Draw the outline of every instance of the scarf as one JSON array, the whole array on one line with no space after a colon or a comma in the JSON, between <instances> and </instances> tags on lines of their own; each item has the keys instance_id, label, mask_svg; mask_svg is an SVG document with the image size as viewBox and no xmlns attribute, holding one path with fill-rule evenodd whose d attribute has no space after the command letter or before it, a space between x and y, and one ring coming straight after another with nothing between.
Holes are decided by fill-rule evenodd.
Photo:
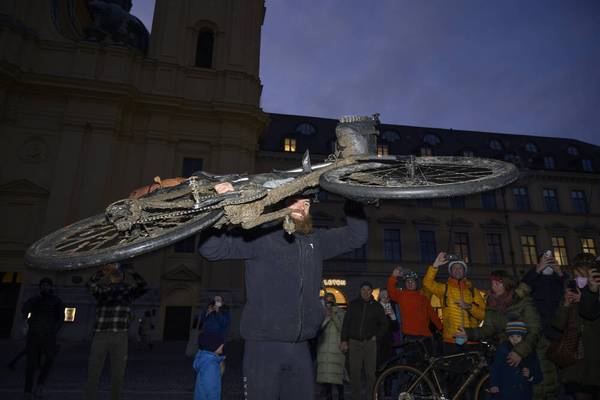
<instances>
[{"instance_id":1,"label":"scarf","mask_svg":"<svg viewBox=\"0 0 600 400\"><path fill-rule=\"evenodd\" d=\"M508 292L508 290L501 295L497 295L491 294L488 298L488 307L489 307L498 311L504 313L507 308L511 303L513 299L513 291Z\"/></svg>"}]
</instances>

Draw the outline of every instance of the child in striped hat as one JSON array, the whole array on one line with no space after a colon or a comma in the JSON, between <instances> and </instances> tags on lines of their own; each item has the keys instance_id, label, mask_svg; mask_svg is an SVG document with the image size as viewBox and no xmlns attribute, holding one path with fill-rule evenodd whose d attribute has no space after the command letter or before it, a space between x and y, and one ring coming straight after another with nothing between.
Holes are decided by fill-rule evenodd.
<instances>
[{"instance_id":1,"label":"child in striped hat","mask_svg":"<svg viewBox=\"0 0 600 400\"><path fill-rule=\"evenodd\" d=\"M503 399L526 400L532 399L532 385L539 383L542 379L542 373L537 355L533 352L528 356L522 359L518 366L512 366L507 363L507 358L513 347L522 341L527 334L527 326L525 322L516 320L507 322L505 329L507 340L499 345L493 362L490 366L490 371L489 392L495 395L495 399L499 400Z\"/></svg>"}]
</instances>

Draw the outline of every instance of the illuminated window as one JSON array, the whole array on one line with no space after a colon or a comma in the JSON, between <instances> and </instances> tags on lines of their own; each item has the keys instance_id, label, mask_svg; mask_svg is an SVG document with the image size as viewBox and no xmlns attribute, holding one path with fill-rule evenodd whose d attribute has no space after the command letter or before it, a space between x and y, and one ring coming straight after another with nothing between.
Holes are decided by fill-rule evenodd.
<instances>
[{"instance_id":1,"label":"illuminated window","mask_svg":"<svg viewBox=\"0 0 600 400\"><path fill-rule=\"evenodd\" d=\"M76 308L65 308L64 311L64 321L67 322L73 322L75 321L76 313Z\"/></svg>"},{"instance_id":2,"label":"illuminated window","mask_svg":"<svg viewBox=\"0 0 600 400\"><path fill-rule=\"evenodd\" d=\"M531 235L522 235L520 239L521 243L523 259L524 264L533 265L537 264L537 251L536 240L535 236Z\"/></svg>"},{"instance_id":3,"label":"illuminated window","mask_svg":"<svg viewBox=\"0 0 600 400\"><path fill-rule=\"evenodd\" d=\"M469 238L468 233L464 232L455 232L453 235L454 253L462 258L466 263L470 263L470 249Z\"/></svg>"},{"instance_id":4,"label":"illuminated window","mask_svg":"<svg viewBox=\"0 0 600 400\"><path fill-rule=\"evenodd\" d=\"M582 253L589 253L595 255L597 255L595 240L592 238L580 238L580 241Z\"/></svg>"},{"instance_id":5,"label":"illuminated window","mask_svg":"<svg viewBox=\"0 0 600 400\"><path fill-rule=\"evenodd\" d=\"M290 138L285 138L284 141L284 151L287 152L295 152L296 150L296 139Z\"/></svg>"},{"instance_id":6,"label":"illuminated window","mask_svg":"<svg viewBox=\"0 0 600 400\"><path fill-rule=\"evenodd\" d=\"M420 150L420 154L425 157L427 156L431 156L433 155L432 150L430 147L422 147Z\"/></svg>"},{"instance_id":7,"label":"illuminated window","mask_svg":"<svg viewBox=\"0 0 600 400\"><path fill-rule=\"evenodd\" d=\"M378 145L377 148L377 155L380 156L385 156L389 155L389 149L388 145Z\"/></svg>"},{"instance_id":8,"label":"illuminated window","mask_svg":"<svg viewBox=\"0 0 600 400\"><path fill-rule=\"evenodd\" d=\"M550 156L545 156L544 159L544 167L547 169L555 169L555 161L554 157Z\"/></svg>"},{"instance_id":9,"label":"illuminated window","mask_svg":"<svg viewBox=\"0 0 600 400\"><path fill-rule=\"evenodd\" d=\"M346 307L347 305L347 300L345 296L342 291L337 288L333 287L325 287L324 290L320 290L320 297L324 297L325 293L325 292L333 294L335 298L337 306Z\"/></svg>"},{"instance_id":10,"label":"illuminated window","mask_svg":"<svg viewBox=\"0 0 600 400\"><path fill-rule=\"evenodd\" d=\"M552 237L552 246L554 257L559 265L564 266L568 264L567 249L566 251L565 238L563 237Z\"/></svg>"},{"instance_id":11,"label":"illuminated window","mask_svg":"<svg viewBox=\"0 0 600 400\"><path fill-rule=\"evenodd\" d=\"M549 189L545 188L547 189L543 189L543 195L545 203L545 208L547 212L558 212L560 211L558 199L557 195L557 191L554 189Z\"/></svg>"}]
</instances>

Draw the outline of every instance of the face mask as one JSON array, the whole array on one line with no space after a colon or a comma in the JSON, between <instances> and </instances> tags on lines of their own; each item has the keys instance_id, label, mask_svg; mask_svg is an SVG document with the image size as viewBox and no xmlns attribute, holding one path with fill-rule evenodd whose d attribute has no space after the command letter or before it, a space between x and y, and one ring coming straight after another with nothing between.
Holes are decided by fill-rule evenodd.
<instances>
[{"instance_id":1,"label":"face mask","mask_svg":"<svg viewBox=\"0 0 600 400\"><path fill-rule=\"evenodd\" d=\"M580 289L584 288L587 284L588 282L588 278L586 277L576 277L575 279L577 287Z\"/></svg>"},{"instance_id":2,"label":"face mask","mask_svg":"<svg viewBox=\"0 0 600 400\"><path fill-rule=\"evenodd\" d=\"M466 343L467 339L466 338L461 336L457 336L456 338L455 336L455 343L460 346Z\"/></svg>"},{"instance_id":3,"label":"face mask","mask_svg":"<svg viewBox=\"0 0 600 400\"><path fill-rule=\"evenodd\" d=\"M551 275L555 272L554 271L551 267L546 267L546 269L545 267L543 271L542 269L542 275Z\"/></svg>"},{"instance_id":4,"label":"face mask","mask_svg":"<svg viewBox=\"0 0 600 400\"><path fill-rule=\"evenodd\" d=\"M216 303L215 301L215 305L216 307L220 307L222 306L222 302L218 301Z\"/></svg>"}]
</instances>

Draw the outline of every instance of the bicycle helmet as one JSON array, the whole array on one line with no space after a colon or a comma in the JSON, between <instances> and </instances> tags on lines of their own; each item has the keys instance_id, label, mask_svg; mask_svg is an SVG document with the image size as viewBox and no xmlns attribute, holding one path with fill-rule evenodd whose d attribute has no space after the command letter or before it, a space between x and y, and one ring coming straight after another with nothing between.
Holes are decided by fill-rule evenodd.
<instances>
[{"instance_id":1,"label":"bicycle helmet","mask_svg":"<svg viewBox=\"0 0 600 400\"><path fill-rule=\"evenodd\" d=\"M418 280L418 275L414 271L405 269L403 269L400 275L401 279L405 280L410 279Z\"/></svg>"}]
</instances>

